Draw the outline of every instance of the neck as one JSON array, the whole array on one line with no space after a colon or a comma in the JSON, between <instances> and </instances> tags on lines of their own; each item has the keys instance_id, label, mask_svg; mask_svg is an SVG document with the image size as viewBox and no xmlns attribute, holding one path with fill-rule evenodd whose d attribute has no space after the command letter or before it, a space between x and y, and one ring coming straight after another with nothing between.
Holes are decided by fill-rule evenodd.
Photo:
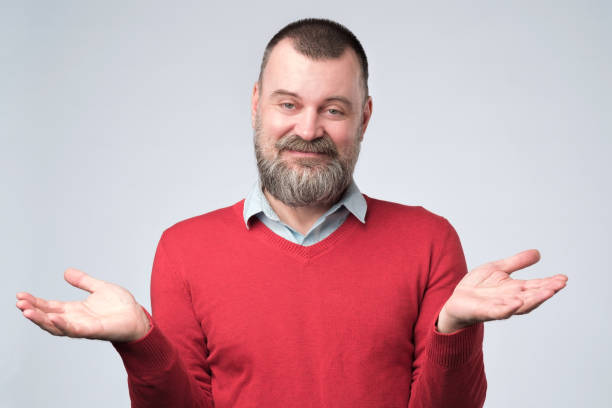
<instances>
[{"instance_id":1,"label":"neck","mask_svg":"<svg viewBox=\"0 0 612 408\"><path fill-rule=\"evenodd\" d=\"M318 204L310 206L298 207L292 207L285 204L271 195L265 188L263 192L270 205L281 221L290 226L290 227L304 235L308 232L314 223L327 211L331 208L333 204Z\"/></svg>"}]
</instances>

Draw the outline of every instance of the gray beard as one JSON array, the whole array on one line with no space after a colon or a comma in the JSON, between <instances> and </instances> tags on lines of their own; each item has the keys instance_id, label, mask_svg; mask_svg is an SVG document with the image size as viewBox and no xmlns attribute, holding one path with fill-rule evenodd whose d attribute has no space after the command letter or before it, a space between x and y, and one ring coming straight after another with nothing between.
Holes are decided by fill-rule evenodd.
<instances>
[{"instance_id":1,"label":"gray beard","mask_svg":"<svg viewBox=\"0 0 612 408\"><path fill-rule=\"evenodd\" d=\"M300 207L318 205L330 205L338 201L351 182L355 165L360 151L360 142L356 142L347 157L341 157L338 153L332 140L326 135L311 142L307 142L295 135L287 136L277 142L275 146L278 152L274 158L269 159L265 157L259 142L261 135L261 126L257 125L254 137L255 151L261 186L277 199L290 207ZM294 164L287 163L283 158L279 157L281 150L290 146L298 147L295 150L315 152L324 152L329 155L327 159L297 158Z\"/></svg>"}]
</instances>

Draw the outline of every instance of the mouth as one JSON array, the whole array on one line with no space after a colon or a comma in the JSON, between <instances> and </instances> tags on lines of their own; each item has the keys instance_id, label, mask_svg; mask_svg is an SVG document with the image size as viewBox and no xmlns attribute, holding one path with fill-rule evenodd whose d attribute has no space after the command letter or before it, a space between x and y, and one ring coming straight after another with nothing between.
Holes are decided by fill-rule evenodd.
<instances>
[{"instance_id":1,"label":"mouth","mask_svg":"<svg viewBox=\"0 0 612 408\"><path fill-rule=\"evenodd\" d=\"M322 153L311 152L307 152L292 150L283 150L283 152L287 152L286 153L294 156L303 157L318 157L327 156L326 154Z\"/></svg>"}]
</instances>

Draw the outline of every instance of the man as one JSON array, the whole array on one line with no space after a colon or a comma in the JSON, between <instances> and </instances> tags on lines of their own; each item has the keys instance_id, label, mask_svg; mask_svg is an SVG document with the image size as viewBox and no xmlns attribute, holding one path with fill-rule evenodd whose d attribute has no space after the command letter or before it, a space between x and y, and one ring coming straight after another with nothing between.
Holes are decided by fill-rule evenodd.
<instances>
[{"instance_id":1,"label":"man","mask_svg":"<svg viewBox=\"0 0 612 408\"><path fill-rule=\"evenodd\" d=\"M69 283L92 293L84 302L53 302L19 292L17 305L25 316L52 334L110 340L125 362L133 407L482 407L487 392L482 355L483 322L531 311L566 285L565 275L526 281L510 279L510 273L539 261L539 253L531 249L507 259L483 265L468 274L458 236L446 220L419 207L411 207L375 199L360 193L352 177L361 142L373 110L367 87L367 60L359 41L345 27L327 20L307 19L290 24L274 36L265 51L260 74L252 93L252 119L259 180L244 201L179 223L164 231L156 252L151 281L152 318L125 289L70 268L64 274Z\"/></svg>"}]
</instances>

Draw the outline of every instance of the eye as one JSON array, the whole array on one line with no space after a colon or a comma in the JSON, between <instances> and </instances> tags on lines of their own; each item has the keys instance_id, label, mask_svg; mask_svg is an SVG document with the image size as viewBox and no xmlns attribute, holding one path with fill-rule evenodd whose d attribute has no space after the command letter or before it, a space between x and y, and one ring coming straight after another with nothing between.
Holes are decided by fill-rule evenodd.
<instances>
[{"instance_id":1,"label":"eye","mask_svg":"<svg viewBox=\"0 0 612 408\"><path fill-rule=\"evenodd\" d=\"M343 112L337 109L334 108L330 108L326 111L333 116L339 116L343 115Z\"/></svg>"},{"instance_id":2,"label":"eye","mask_svg":"<svg viewBox=\"0 0 612 408\"><path fill-rule=\"evenodd\" d=\"M292 110L295 109L295 104L291 103L281 103L281 107L288 110Z\"/></svg>"}]
</instances>

